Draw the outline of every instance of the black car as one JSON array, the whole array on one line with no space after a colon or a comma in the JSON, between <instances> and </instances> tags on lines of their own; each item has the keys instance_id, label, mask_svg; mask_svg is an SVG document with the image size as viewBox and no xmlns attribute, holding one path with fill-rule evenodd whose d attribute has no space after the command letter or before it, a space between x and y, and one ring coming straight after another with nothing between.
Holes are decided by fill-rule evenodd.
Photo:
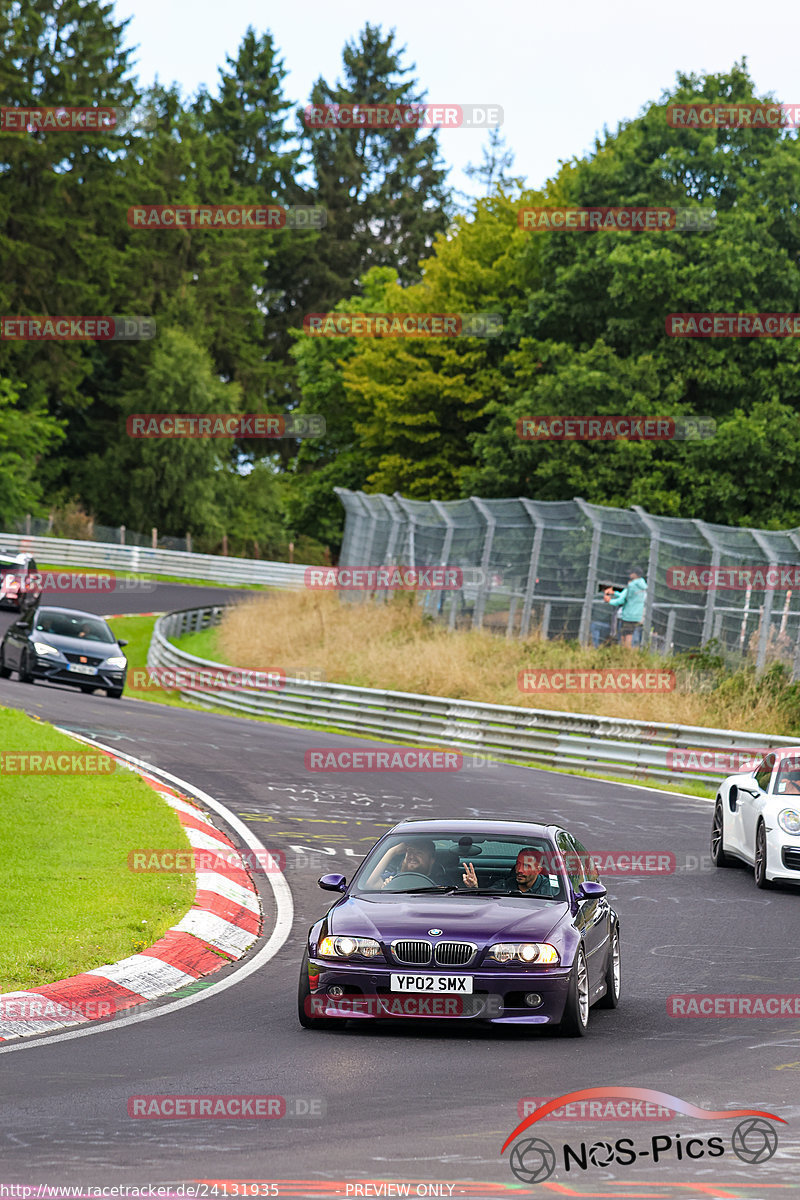
<instances>
[{"instance_id":1,"label":"black car","mask_svg":"<svg viewBox=\"0 0 800 1200\"><path fill-rule=\"evenodd\" d=\"M55 607L40 607L30 611L7 630L0 644L0 677L7 678L15 669L21 682L32 683L36 680L79 686L82 692L92 692L103 687L110 698L122 697L128 663L121 649L128 642L117 639L105 620L90 613Z\"/></svg>"},{"instance_id":2,"label":"black car","mask_svg":"<svg viewBox=\"0 0 800 1200\"><path fill-rule=\"evenodd\" d=\"M0 607L7 607L23 612L35 607L41 596L41 581L35 561L30 555L24 554L14 555L0 551Z\"/></svg>"}]
</instances>

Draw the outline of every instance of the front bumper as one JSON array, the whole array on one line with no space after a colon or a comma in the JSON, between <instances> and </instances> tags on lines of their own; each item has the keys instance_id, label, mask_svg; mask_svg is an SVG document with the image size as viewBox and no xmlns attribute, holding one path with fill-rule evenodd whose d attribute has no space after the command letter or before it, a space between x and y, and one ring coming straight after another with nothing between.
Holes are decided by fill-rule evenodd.
<instances>
[{"instance_id":1,"label":"front bumper","mask_svg":"<svg viewBox=\"0 0 800 1200\"><path fill-rule=\"evenodd\" d=\"M789 835L776 824L767 834L767 874L769 879L775 881L791 882L800 885L800 835Z\"/></svg>"},{"instance_id":2,"label":"front bumper","mask_svg":"<svg viewBox=\"0 0 800 1200\"><path fill-rule=\"evenodd\" d=\"M397 993L391 991L391 973L408 973L412 967L337 963L309 956L309 1016L361 1020L388 1019L432 1020L469 1020L498 1025L519 1024L553 1025L562 1021L571 974L569 967L506 969L447 970L436 968L434 975L470 975L473 981L473 993L462 997L444 993ZM529 1007L524 1000L525 993L539 993L542 1003L536 1008ZM344 988L344 995L337 999L327 993L332 986Z\"/></svg>"},{"instance_id":3,"label":"front bumper","mask_svg":"<svg viewBox=\"0 0 800 1200\"><path fill-rule=\"evenodd\" d=\"M89 675L69 670L66 662L56 660L50 657L37 657L31 662L30 670L33 677L48 682L77 686L86 685L108 689L124 688L127 673L125 669L114 669L98 667L97 674Z\"/></svg>"}]
</instances>

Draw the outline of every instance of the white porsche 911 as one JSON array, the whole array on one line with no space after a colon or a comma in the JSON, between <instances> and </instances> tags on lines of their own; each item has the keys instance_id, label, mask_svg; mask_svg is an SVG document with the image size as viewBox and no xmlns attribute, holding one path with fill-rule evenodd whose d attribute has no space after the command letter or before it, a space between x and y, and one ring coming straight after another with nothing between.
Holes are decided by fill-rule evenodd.
<instances>
[{"instance_id":1,"label":"white porsche 911","mask_svg":"<svg viewBox=\"0 0 800 1200\"><path fill-rule=\"evenodd\" d=\"M753 866L756 886L763 889L775 881L800 883L800 755L797 750L788 749L769 752L748 771L730 776L721 784L715 802L711 839L711 858L717 867L730 867L732 859L739 859Z\"/></svg>"}]
</instances>

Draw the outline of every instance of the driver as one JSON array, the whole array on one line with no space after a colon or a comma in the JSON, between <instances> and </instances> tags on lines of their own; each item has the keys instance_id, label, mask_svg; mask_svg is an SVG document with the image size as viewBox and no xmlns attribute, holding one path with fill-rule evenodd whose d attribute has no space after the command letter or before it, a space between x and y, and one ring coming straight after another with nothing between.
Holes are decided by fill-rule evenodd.
<instances>
[{"instance_id":1,"label":"driver","mask_svg":"<svg viewBox=\"0 0 800 1200\"><path fill-rule=\"evenodd\" d=\"M778 790L781 794L787 794L800 795L800 769L791 769L782 772L779 779Z\"/></svg>"},{"instance_id":2,"label":"driver","mask_svg":"<svg viewBox=\"0 0 800 1200\"><path fill-rule=\"evenodd\" d=\"M366 887L384 887L400 872L414 872L431 878L436 883L444 882L442 869L436 861L436 845L431 839L420 838L394 844L386 850L367 881ZM390 862L402 851L403 856L399 864L390 867Z\"/></svg>"}]
</instances>

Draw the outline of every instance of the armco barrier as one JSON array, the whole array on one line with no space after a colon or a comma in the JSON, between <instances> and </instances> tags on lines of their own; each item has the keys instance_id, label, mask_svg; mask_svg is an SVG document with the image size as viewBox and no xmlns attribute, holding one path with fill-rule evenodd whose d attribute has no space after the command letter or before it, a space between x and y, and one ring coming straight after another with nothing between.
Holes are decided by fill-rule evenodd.
<instances>
[{"instance_id":1,"label":"armco barrier","mask_svg":"<svg viewBox=\"0 0 800 1200\"><path fill-rule=\"evenodd\" d=\"M304 580L305 565L219 556L77 540L0 533L0 554L6 549L14 554L29 553L38 561L55 565L119 572L162 574L183 578L194 578L230 584L260 584L282 588L302 588Z\"/></svg>"},{"instance_id":2,"label":"armco barrier","mask_svg":"<svg viewBox=\"0 0 800 1200\"><path fill-rule=\"evenodd\" d=\"M692 781L714 786L732 770L709 773L683 772L668 765L668 751L700 747L718 750L800 746L800 739L675 724L660 724L501 705L287 678L280 692L235 686L213 694L212 704L239 712L303 724L331 726L386 742L397 740L474 751L503 760L575 770L587 770L665 784ZM224 606L172 612L156 621L148 655L148 667L171 670L225 669L223 665L196 657L172 645L169 639L219 623ZM182 697L209 704L209 693L194 689L181 689Z\"/></svg>"}]
</instances>

